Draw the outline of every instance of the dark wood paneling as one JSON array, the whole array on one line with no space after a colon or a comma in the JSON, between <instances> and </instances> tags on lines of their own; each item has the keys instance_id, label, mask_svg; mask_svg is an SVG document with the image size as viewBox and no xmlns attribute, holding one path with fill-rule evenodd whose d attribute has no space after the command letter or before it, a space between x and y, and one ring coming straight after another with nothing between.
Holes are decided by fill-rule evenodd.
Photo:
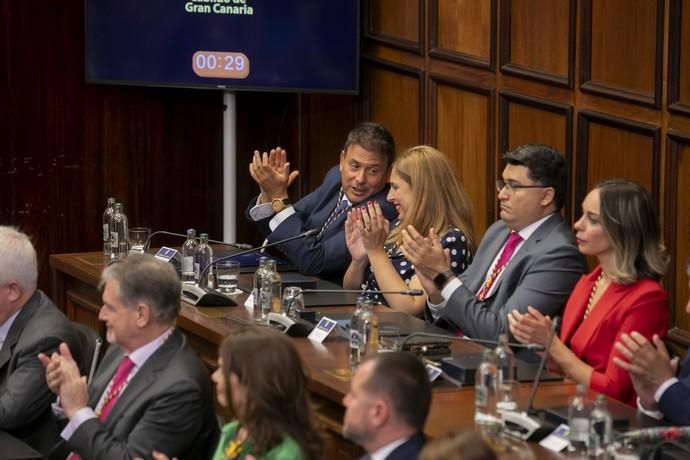
<instances>
[{"instance_id":1,"label":"dark wood paneling","mask_svg":"<svg viewBox=\"0 0 690 460\"><path fill-rule=\"evenodd\" d=\"M493 182L495 177L493 155L493 142L494 120L493 110L494 91L489 88L478 86L471 82L456 80L434 74L430 75L430 97L431 137L430 142L447 155L454 167L455 174L472 199L477 243L488 226L495 218L495 193Z\"/></svg>"},{"instance_id":2,"label":"dark wood paneling","mask_svg":"<svg viewBox=\"0 0 690 460\"><path fill-rule=\"evenodd\" d=\"M577 157L576 203L581 203L590 189L603 179L618 177L638 182L650 191L659 205L660 129L655 126L589 111L580 111L578 122Z\"/></svg>"},{"instance_id":3,"label":"dark wood paneling","mask_svg":"<svg viewBox=\"0 0 690 460\"><path fill-rule=\"evenodd\" d=\"M501 72L570 88L574 87L575 31L577 5L575 0L501 0Z\"/></svg>"},{"instance_id":4,"label":"dark wood paneling","mask_svg":"<svg viewBox=\"0 0 690 460\"><path fill-rule=\"evenodd\" d=\"M47 255L51 253L96 250L102 247L101 217L107 196L113 195L123 202L131 225L144 225L157 229L181 230L188 226L195 226L217 236L221 234L220 204L222 199L221 145L222 93L209 91L92 85L84 82L83 2L78 0L42 4L2 0L0 4L0 34L3 38L0 50L0 223L15 225L30 234L37 248L41 273L38 285L47 289Z\"/></svg>"},{"instance_id":5,"label":"dark wood paneling","mask_svg":"<svg viewBox=\"0 0 690 460\"><path fill-rule=\"evenodd\" d=\"M668 110L680 114L690 116L690 0L670 0L669 46L668 97Z\"/></svg>"},{"instance_id":6,"label":"dark wood paneling","mask_svg":"<svg viewBox=\"0 0 690 460\"><path fill-rule=\"evenodd\" d=\"M426 46L423 41L424 33L424 2L420 0L367 0L364 15L364 37L403 49L423 54Z\"/></svg>"},{"instance_id":7,"label":"dark wood paneling","mask_svg":"<svg viewBox=\"0 0 690 460\"><path fill-rule=\"evenodd\" d=\"M661 83L663 55L664 17L664 0L582 0L582 44L581 55L580 88L585 91L630 102L659 108L661 101Z\"/></svg>"},{"instance_id":8,"label":"dark wood paneling","mask_svg":"<svg viewBox=\"0 0 690 460\"><path fill-rule=\"evenodd\" d=\"M671 316L674 326L690 332L690 317L685 311L684 307L690 295L686 270L687 264L690 260L690 202L687 198L690 187L690 134L669 130L667 138L667 154L665 191L666 201L666 211L665 215L666 227L665 238L671 257L671 264L665 283L669 293L669 302L672 307Z\"/></svg>"},{"instance_id":9,"label":"dark wood paneling","mask_svg":"<svg viewBox=\"0 0 690 460\"><path fill-rule=\"evenodd\" d=\"M497 0L430 0L429 7L429 42L430 46L429 55L435 57L484 69L494 70L496 58L496 16Z\"/></svg>"},{"instance_id":10,"label":"dark wood paneling","mask_svg":"<svg viewBox=\"0 0 690 460\"><path fill-rule=\"evenodd\" d=\"M364 77L363 94L362 119L379 122L388 128L395 138L398 151L424 142L423 130L425 109L424 94L424 71L411 67L374 58L366 58L363 64Z\"/></svg>"}]
</instances>

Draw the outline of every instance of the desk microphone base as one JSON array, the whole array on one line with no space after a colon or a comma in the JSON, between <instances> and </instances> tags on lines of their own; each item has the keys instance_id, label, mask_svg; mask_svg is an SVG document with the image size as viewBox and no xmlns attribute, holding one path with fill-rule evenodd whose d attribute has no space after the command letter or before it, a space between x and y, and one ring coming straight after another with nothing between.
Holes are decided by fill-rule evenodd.
<instances>
[{"instance_id":1,"label":"desk microphone base","mask_svg":"<svg viewBox=\"0 0 690 460\"><path fill-rule=\"evenodd\" d=\"M237 303L235 302L229 297L211 289L201 287L197 285L183 284L181 293L182 301L198 307L232 306L237 306Z\"/></svg>"},{"instance_id":2,"label":"desk microphone base","mask_svg":"<svg viewBox=\"0 0 690 460\"><path fill-rule=\"evenodd\" d=\"M525 412L505 411L501 411L505 425L505 432L510 435L526 441L539 441L549 435L556 427L546 421L530 416Z\"/></svg>"}]
</instances>

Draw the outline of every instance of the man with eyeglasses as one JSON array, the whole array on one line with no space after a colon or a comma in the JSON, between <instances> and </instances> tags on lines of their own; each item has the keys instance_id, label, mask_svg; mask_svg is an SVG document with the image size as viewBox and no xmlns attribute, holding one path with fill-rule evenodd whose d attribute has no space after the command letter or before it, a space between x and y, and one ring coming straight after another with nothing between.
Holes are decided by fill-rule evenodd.
<instances>
[{"instance_id":1,"label":"man with eyeglasses","mask_svg":"<svg viewBox=\"0 0 690 460\"><path fill-rule=\"evenodd\" d=\"M372 201L379 202L387 219L394 220L397 215L392 205L386 201L388 179L395 152L394 138L385 127L377 123L365 122L356 126L350 131L340 156L340 163L328 171L322 184L314 191L293 204L289 203L288 190L299 171L291 171L285 150L277 147L269 153L256 151L249 166L250 174L260 188L260 193L249 205L246 211L246 217L257 226L269 243L295 236L304 231L314 229L320 230L316 235L298 239L279 245L278 248L302 274L316 275L340 282L351 260L345 241L344 224L348 211Z\"/></svg>"},{"instance_id":2,"label":"man with eyeglasses","mask_svg":"<svg viewBox=\"0 0 690 460\"><path fill-rule=\"evenodd\" d=\"M557 151L548 146L531 144L522 146L504 155L506 165L501 177L496 183L500 205L500 220L491 225L483 237L472 264L462 275L456 277L451 270L448 261L435 235L421 235L412 227L403 230L403 252L414 265L428 295L427 318L473 338L494 339L500 334L510 334L506 313L515 309L525 314L529 305L552 317L560 313L575 284L584 270L584 261L578 250L573 233L559 212L565 201L567 176L565 161Z\"/></svg>"}]
</instances>

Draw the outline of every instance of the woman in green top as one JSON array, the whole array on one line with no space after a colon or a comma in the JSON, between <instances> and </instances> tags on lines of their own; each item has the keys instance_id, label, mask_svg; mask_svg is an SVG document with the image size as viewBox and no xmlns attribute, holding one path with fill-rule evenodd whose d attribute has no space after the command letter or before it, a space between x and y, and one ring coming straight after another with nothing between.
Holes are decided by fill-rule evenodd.
<instances>
[{"instance_id":1,"label":"woman in green top","mask_svg":"<svg viewBox=\"0 0 690 460\"><path fill-rule=\"evenodd\" d=\"M212 460L240 459L247 460L315 460L323 458L323 441L315 425L315 419L307 388L307 378L296 350L291 340L284 335L268 329L252 327L233 333L225 338L219 350L218 367L212 376L216 391L217 400L220 405L229 408L234 420L223 427L219 444ZM166 458L154 451L154 458L160 460Z\"/></svg>"}]
</instances>

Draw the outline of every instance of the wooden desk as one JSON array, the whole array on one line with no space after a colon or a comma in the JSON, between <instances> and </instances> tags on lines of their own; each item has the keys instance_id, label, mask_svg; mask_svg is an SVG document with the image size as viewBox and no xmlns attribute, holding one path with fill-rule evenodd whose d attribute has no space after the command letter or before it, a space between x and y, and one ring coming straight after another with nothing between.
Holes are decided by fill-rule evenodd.
<instances>
[{"instance_id":1,"label":"wooden desk","mask_svg":"<svg viewBox=\"0 0 690 460\"><path fill-rule=\"evenodd\" d=\"M356 459L361 451L339 435L344 411L341 400L348 390L348 343L345 339L329 337L322 346L305 339L295 339L295 344L310 375L310 390L317 405L320 417L328 431L328 459ZM100 296L96 288L103 265L100 253L50 255L54 290L51 296L56 303L71 319L91 325L104 335L104 329L97 317L101 304ZM184 303L177 323L209 369L215 368L218 346L226 335L245 326L252 317L244 306L212 309L213 313L226 313L228 318L210 317L201 310ZM437 437L453 429L474 430L474 391L472 387L459 389L435 384L432 405L424 432L431 437ZM535 407L540 408L566 405L569 397L574 393L574 384L567 382L542 383L537 394ZM523 452L519 455L506 454L504 458L563 458L532 443L515 443L517 448ZM520 384L517 393L518 401L524 407L528 402L530 384ZM477 349L478 345L454 342L453 347L458 350ZM322 311L351 311L352 307L321 307ZM245 301L246 294L238 297L240 305ZM636 426L635 421L631 419L631 426Z\"/></svg>"}]
</instances>

